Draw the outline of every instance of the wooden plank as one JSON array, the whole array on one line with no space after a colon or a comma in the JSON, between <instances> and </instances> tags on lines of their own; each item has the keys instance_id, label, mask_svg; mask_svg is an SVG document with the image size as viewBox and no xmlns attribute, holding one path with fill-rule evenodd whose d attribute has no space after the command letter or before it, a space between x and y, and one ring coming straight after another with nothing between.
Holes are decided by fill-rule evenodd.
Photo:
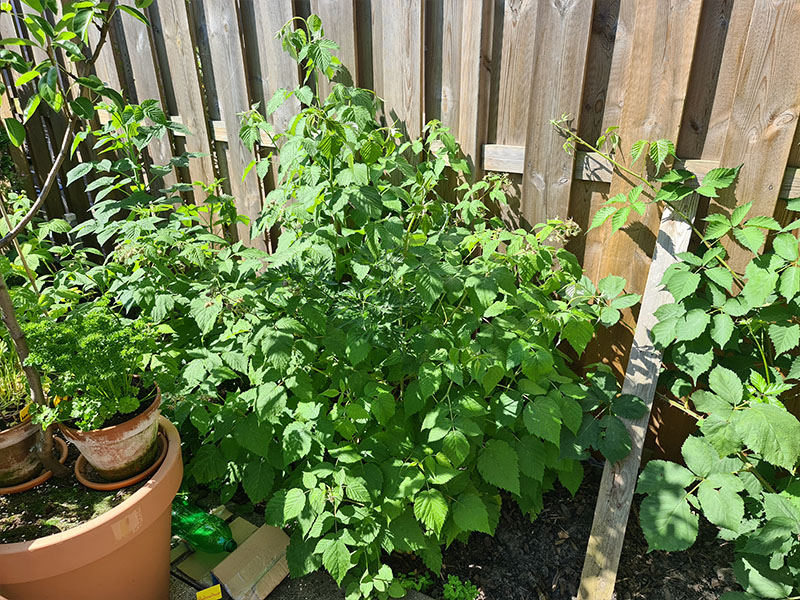
<instances>
[{"instance_id":1,"label":"wooden plank","mask_svg":"<svg viewBox=\"0 0 800 600\"><path fill-rule=\"evenodd\" d=\"M615 51L615 40L618 27L618 17L620 9L620 0L596 0L587 56L586 72L580 113L577 127L579 135L584 139L594 142L603 132L603 123L606 112L606 103L611 72Z\"/></svg>"},{"instance_id":2,"label":"wooden plank","mask_svg":"<svg viewBox=\"0 0 800 600\"><path fill-rule=\"evenodd\" d=\"M755 0L735 0L730 16L730 22L727 29L722 60L720 64L714 99L700 156L717 160L721 157L736 92L737 84ZM681 144L680 148L682 152L691 152ZM686 122L681 128L685 129Z\"/></svg>"},{"instance_id":3,"label":"wooden plank","mask_svg":"<svg viewBox=\"0 0 800 600\"><path fill-rule=\"evenodd\" d=\"M632 63L631 57L634 40L637 5L636 0L619 0L619 6L616 16L615 27L616 31L613 50L612 61L609 74L604 111L601 130L605 130L611 126L620 126L622 119L622 112L628 87L627 82L629 67Z\"/></svg>"},{"instance_id":4,"label":"wooden plank","mask_svg":"<svg viewBox=\"0 0 800 600\"><path fill-rule=\"evenodd\" d=\"M687 250L692 234L691 224L666 209L661 220L653 259L648 272L641 308L621 393L634 395L645 401L647 413L637 420L622 419L631 438L632 449L626 458L613 464L606 462L602 478L578 594L578 600L611 600L641 458L645 435L652 407L662 359L662 351L654 346L650 339L650 332L657 321L654 313L661 305L672 302L672 296L660 283L666 269L678 260L676 255ZM690 220L694 218L697 205L696 199L690 199L681 207Z\"/></svg>"},{"instance_id":5,"label":"wooden plank","mask_svg":"<svg viewBox=\"0 0 800 600\"><path fill-rule=\"evenodd\" d=\"M490 63L493 4L491 0L474 0L464 5L463 10L459 97L460 97L458 128L457 137L463 151L470 161L475 180L481 177L481 149L487 138L488 122L488 101L491 72L489 67Z\"/></svg>"},{"instance_id":6,"label":"wooden plank","mask_svg":"<svg viewBox=\"0 0 800 600\"><path fill-rule=\"evenodd\" d=\"M335 52L346 69L337 79L349 85L355 81L358 70L357 47L357 36L355 10L355 0L311 0L311 11L321 18L326 38L330 39L339 45L339 50ZM332 87L325 77L319 84L320 97L324 98L329 94Z\"/></svg>"},{"instance_id":7,"label":"wooden plank","mask_svg":"<svg viewBox=\"0 0 800 600\"><path fill-rule=\"evenodd\" d=\"M122 62L122 70L130 74L129 93L131 99L138 104L149 99L157 100L163 111L167 112L166 102L160 86L161 76L155 59L150 37L150 28L140 21L124 14L118 27L111 27L111 43L120 48L125 48L126 52L120 52L118 57ZM174 155L170 135L168 131L163 137L153 139L147 147L150 158L155 165L166 165ZM171 173L156 181L158 187L168 187L177 182L177 176Z\"/></svg>"},{"instance_id":8,"label":"wooden plank","mask_svg":"<svg viewBox=\"0 0 800 600\"><path fill-rule=\"evenodd\" d=\"M533 48L531 86L537 92L528 112L525 164L522 193L522 214L531 225L559 216L566 217L568 210L574 158L563 151L563 137L549 122L564 112L575 115L579 112L584 79L588 45L592 21L593 0L580 0L569 4L553 3L540 3L537 13L537 33Z\"/></svg>"},{"instance_id":9,"label":"wooden plank","mask_svg":"<svg viewBox=\"0 0 800 600\"><path fill-rule=\"evenodd\" d=\"M246 75L244 69L245 62L240 39L239 20L235 4L204 1L202 7L205 29L212 73L205 73L206 89L213 86L221 118L224 122L229 135L225 155L227 170L227 178L231 193L235 197L238 211L253 221L260 215L262 197L258 179L252 175L243 179L244 170L253 158L236 135L235 139L230 133L239 131L238 113L248 110L250 106ZM249 225L237 224L239 240L265 250L267 245L263 237L251 239Z\"/></svg>"},{"instance_id":10,"label":"wooden plank","mask_svg":"<svg viewBox=\"0 0 800 600\"><path fill-rule=\"evenodd\" d=\"M671 3L649 2L637 4L633 45L627 77L627 86L620 124L621 138L618 156L627 157L634 142L640 139L677 139L681 121L702 2L698 0L677 0ZM643 217L635 215L623 232L610 237L610 223L588 233L588 237L597 236L606 241L601 254L587 253L584 262L585 273L596 282L610 273L627 278L627 292L643 293L658 226L658 206L651 204ZM615 175L612 179L609 194L627 193L632 186L627 178ZM621 348L630 347L630 334L622 330L614 333L619 336ZM617 365L621 372L623 362Z\"/></svg>"},{"instance_id":11,"label":"wooden plank","mask_svg":"<svg viewBox=\"0 0 800 600\"><path fill-rule=\"evenodd\" d=\"M425 120L437 119L450 128L450 132L458 138L459 132L459 100L461 89L461 76L462 32L464 23L462 13L474 3L464 3L458 0L438 0L426 3L426 30L425 91L426 95Z\"/></svg>"},{"instance_id":12,"label":"wooden plank","mask_svg":"<svg viewBox=\"0 0 800 600\"><path fill-rule=\"evenodd\" d=\"M385 99L384 80L384 60L383 19L384 3L379 0L369 0L370 4L371 26L371 45L372 67L372 88L378 96Z\"/></svg>"},{"instance_id":13,"label":"wooden plank","mask_svg":"<svg viewBox=\"0 0 800 600\"><path fill-rule=\"evenodd\" d=\"M502 47L498 88L495 100L498 104L497 111L496 140L498 144L511 145L524 145L526 138L525 125L528 121L528 110L532 93L531 86L532 69L531 64L535 39L538 31L536 12L540 3L536 0L506 0L504 8L502 35Z\"/></svg>"},{"instance_id":14,"label":"wooden plank","mask_svg":"<svg viewBox=\"0 0 800 600\"><path fill-rule=\"evenodd\" d=\"M241 7L243 14L248 16L243 19L247 53L249 62L248 71L252 96L254 101L260 101L262 114L266 105L277 89L282 88L290 90L295 89L299 84L298 64L282 49L281 41L274 36L293 15L292 0L272 0L268 3L258 0L242 0ZM301 107L295 98L291 98L275 111L269 119L278 132L285 132Z\"/></svg>"},{"instance_id":15,"label":"wooden plank","mask_svg":"<svg viewBox=\"0 0 800 600\"><path fill-rule=\"evenodd\" d=\"M742 40L746 39L746 31L728 31L731 26L739 26L742 20L741 16L748 11L738 10L737 21L732 21L732 10L742 8L739 3L732 0L706 0L703 4L700 18L694 59L690 76L679 138L675 140L678 155L690 158L711 157L704 149L713 109L727 102L729 107L732 99L731 93L738 73L738 62L728 65L734 73L723 71L720 67L725 57L726 39L731 41L729 49L740 43L739 40L730 40L731 36L740 36ZM718 87L719 79L724 79L722 88Z\"/></svg>"},{"instance_id":16,"label":"wooden plank","mask_svg":"<svg viewBox=\"0 0 800 600\"><path fill-rule=\"evenodd\" d=\"M405 129L410 137L416 137L421 134L423 115L423 21L422 0L383 0L380 4L383 60L383 95L386 101L386 114L389 121L396 120L398 126Z\"/></svg>"},{"instance_id":17,"label":"wooden plank","mask_svg":"<svg viewBox=\"0 0 800 600\"><path fill-rule=\"evenodd\" d=\"M189 19L184 0L161 0L149 7L149 14L158 43L159 68L165 84L165 94L167 106L172 114L180 114L180 121L190 130L191 135L184 137L182 143L176 143L184 152L202 153L207 155L189 161L188 176L190 182L199 181L210 183L217 179L211 154L208 121L201 88ZM200 192L193 192L195 203L202 203L204 199Z\"/></svg>"},{"instance_id":18,"label":"wooden plank","mask_svg":"<svg viewBox=\"0 0 800 600\"><path fill-rule=\"evenodd\" d=\"M751 215L774 215L783 220L784 203L777 203L781 183L797 127L797 120L800 113L800 79L796 76L800 68L800 56L796 51L797 41L800 37L800 3L777 0L773 2L757 2L754 7L732 109L720 162L727 165L744 164L739 176L735 191L727 190L709 204L709 212L731 212L737 197L742 201L753 200ZM750 256L749 251L731 242L727 247L730 255L729 262L733 268L743 268Z\"/></svg>"}]
</instances>

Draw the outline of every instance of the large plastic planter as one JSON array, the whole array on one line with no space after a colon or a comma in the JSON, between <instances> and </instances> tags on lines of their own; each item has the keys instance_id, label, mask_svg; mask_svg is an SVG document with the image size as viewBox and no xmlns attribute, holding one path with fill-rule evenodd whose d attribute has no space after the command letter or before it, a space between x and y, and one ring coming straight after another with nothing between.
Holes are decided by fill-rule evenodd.
<instances>
[{"instance_id":1,"label":"large plastic planter","mask_svg":"<svg viewBox=\"0 0 800 600\"><path fill-rule=\"evenodd\" d=\"M14 600L169 600L169 563L171 528L171 503L180 486L183 474L179 435L175 427L162 416L160 423L167 436L168 450L163 463L149 481L129 498L108 512L88 522L64 532L26 542L0 545L0 597Z\"/></svg>"}]
</instances>

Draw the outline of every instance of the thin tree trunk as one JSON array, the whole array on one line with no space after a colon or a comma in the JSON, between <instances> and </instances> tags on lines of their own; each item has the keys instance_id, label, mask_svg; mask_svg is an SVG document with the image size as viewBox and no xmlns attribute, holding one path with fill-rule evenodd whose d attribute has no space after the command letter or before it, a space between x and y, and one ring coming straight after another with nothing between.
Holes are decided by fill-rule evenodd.
<instances>
[{"instance_id":1,"label":"thin tree trunk","mask_svg":"<svg viewBox=\"0 0 800 600\"><path fill-rule=\"evenodd\" d=\"M14 313L12 300L4 277L0 274L0 317L8 330L29 385L32 402L46 407L47 403L44 395L39 374L34 368L24 365L29 353L27 342ZM70 470L52 456L53 443L52 426L47 428L39 439L36 449L38 457L45 468L49 470L57 477L64 477L70 475Z\"/></svg>"}]
</instances>

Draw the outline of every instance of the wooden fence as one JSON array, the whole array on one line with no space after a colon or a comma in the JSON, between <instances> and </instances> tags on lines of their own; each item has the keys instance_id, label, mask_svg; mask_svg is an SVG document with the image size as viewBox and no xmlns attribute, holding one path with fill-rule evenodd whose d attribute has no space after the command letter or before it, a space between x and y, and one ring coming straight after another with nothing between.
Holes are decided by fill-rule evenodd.
<instances>
[{"instance_id":1,"label":"wooden fence","mask_svg":"<svg viewBox=\"0 0 800 600\"><path fill-rule=\"evenodd\" d=\"M593 141L607 126L618 125L623 153L639 138L675 140L679 157L697 172L744 163L736 193L740 201L755 201L754 214L773 215L786 222L785 198L800 195L800 132L797 127L800 93L800 1L787 0L239 0L156 0L147 10L151 29L130 18L118 19L96 69L102 79L124 89L130 101L157 98L194 133L189 137L171 137L149 147L153 162L165 162L174 151L208 152L177 176L186 181L224 179L241 212L254 217L272 183L241 175L250 158L238 139L238 113L271 96L276 87L294 88L300 79L297 68L273 35L292 15L320 14L328 36L340 44L339 54L358 85L374 89L413 135L428 119L438 118L450 127L476 165L486 171L509 171L515 184L511 222L537 222L550 216L571 217L585 229L598 206L611 194L626 191L630 183L592 154L567 155L549 120L569 112L580 136ZM611 272L628 278L628 291L642 293L660 218L654 206L642 218L611 238L607 226L576 238L569 245L595 281ZM30 123L27 153L15 156L20 172L30 172L29 187L33 190L46 170L64 122L42 110ZM68 212L83 220L93 199L77 186L61 187L47 200L48 213L59 216ZM26 94L4 73L9 95L2 103L3 117L18 109ZM4 13L0 19L0 36L26 36L21 22ZM270 118L278 128L285 127L297 107L288 103ZM599 350L624 355L631 339L622 336ZM734 198L728 195L699 211L729 211ZM17 12L25 6L14 0Z\"/></svg>"}]
</instances>

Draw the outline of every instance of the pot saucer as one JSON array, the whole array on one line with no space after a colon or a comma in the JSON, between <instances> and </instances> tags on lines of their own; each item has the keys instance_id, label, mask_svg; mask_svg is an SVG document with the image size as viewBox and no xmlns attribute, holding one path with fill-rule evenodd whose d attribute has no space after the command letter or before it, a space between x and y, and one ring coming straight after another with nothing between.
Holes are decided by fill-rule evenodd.
<instances>
[{"instance_id":1,"label":"pot saucer","mask_svg":"<svg viewBox=\"0 0 800 600\"><path fill-rule=\"evenodd\" d=\"M158 446L157 455L155 460L148 468L134 476L123 480L112 482L105 482L92 479L89 470L90 466L82 454L77 458L74 469L76 477L81 484L91 489L99 491L112 491L133 485L151 476L159 467L167 454L168 444L166 436L163 430L159 427L157 442Z\"/></svg>"},{"instance_id":2,"label":"pot saucer","mask_svg":"<svg viewBox=\"0 0 800 600\"><path fill-rule=\"evenodd\" d=\"M0 487L0 495L4 495L17 493L29 490L43 483L52 477L52 472L48 470L43 472L35 478L25 482L13 486L5 487ZM59 463L64 464L67 458L68 452L68 448L65 441L57 437L53 437L54 442L60 449Z\"/></svg>"}]
</instances>

